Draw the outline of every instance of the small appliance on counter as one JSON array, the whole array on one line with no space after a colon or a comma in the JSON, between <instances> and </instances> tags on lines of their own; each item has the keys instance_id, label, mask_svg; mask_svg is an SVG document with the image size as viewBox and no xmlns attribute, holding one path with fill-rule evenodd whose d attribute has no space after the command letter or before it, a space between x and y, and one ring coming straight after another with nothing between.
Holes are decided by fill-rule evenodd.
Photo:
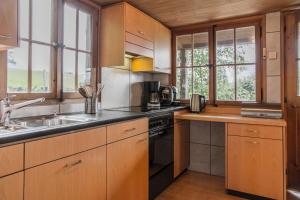
<instances>
[{"instance_id":1,"label":"small appliance on counter","mask_svg":"<svg viewBox=\"0 0 300 200\"><path fill-rule=\"evenodd\" d=\"M241 116L245 117L260 118L275 119L279 119L283 118L283 113L281 109L280 105L274 104L257 104L246 103L242 104L241 112Z\"/></svg>"},{"instance_id":2,"label":"small appliance on counter","mask_svg":"<svg viewBox=\"0 0 300 200\"><path fill-rule=\"evenodd\" d=\"M160 107L160 97L159 93L160 89L160 82L158 81L145 81L147 82L143 82L142 103L142 106L147 107Z\"/></svg>"},{"instance_id":3,"label":"small appliance on counter","mask_svg":"<svg viewBox=\"0 0 300 200\"><path fill-rule=\"evenodd\" d=\"M182 103L178 100L177 99L178 89L174 86L172 86L173 94L173 100L172 105L175 106L180 106L181 104Z\"/></svg>"},{"instance_id":4,"label":"small appliance on counter","mask_svg":"<svg viewBox=\"0 0 300 200\"><path fill-rule=\"evenodd\" d=\"M173 88L172 86L161 86L160 89L160 99L161 105L165 106L169 106L172 105L173 101L174 101L174 97Z\"/></svg>"},{"instance_id":5,"label":"small appliance on counter","mask_svg":"<svg viewBox=\"0 0 300 200\"><path fill-rule=\"evenodd\" d=\"M196 94L192 94L192 97L190 101L190 111L195 113L199 113L203 111L206 105L205 98L205 96Z\"/></svg>"}]
</instances>

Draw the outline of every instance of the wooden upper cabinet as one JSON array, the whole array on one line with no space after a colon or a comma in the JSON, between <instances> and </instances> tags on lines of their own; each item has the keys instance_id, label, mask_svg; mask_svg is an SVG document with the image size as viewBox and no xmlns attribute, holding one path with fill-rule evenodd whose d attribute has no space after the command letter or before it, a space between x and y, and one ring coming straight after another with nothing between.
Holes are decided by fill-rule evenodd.
<instances>
[{"instance_id":1,"label":"wooden upper cabinet","mask_svg":"<svg viewBox=\"0 0 300 200\"><path fill-rule=\"evenodd\" d=\"M132 6L126 3L125 4L125 25L126 31L149 41L154 41L154 30L153 28L155 24L155 21L150 17L145 14Z\"/></svg>"},{"instance_id":2,"label":"wooden upper cabinet","mask_svg":"<svg viewBox=\"0 0 300 200\"><path fill-rule=\"evenodd\" d=\"M107 145L107 200L118 200L122 199L127 200L148 200L148 189L149 175L148 168L149 170L148 161L148 133L145 133L138 135Z\"/></svg>"},{"instance_id":3,"label":"wooden upper cabinet","mask_svg":"<svg viewBox=\"0 0 300 200\"><path fill-rule=\"evenodd\" d=\"M19 0L1 0L0 7L0 22L1 26L0 31L0 50L18 46L18 8Z\"/></svg>"},{"instance_id":4,"label":"wooden upper cabinet","mask_svg":"<svg viewBox=\"0 0 300 200\"><path fill-rule=\"evenodd\" d=\"M131 68L132 71L155 72L170 73L171 59L171 31L152 18L141 11L126 3L122 2L109 6L103 8L101 12L100 45L100 62L101 67L110 67L130 69L130 66L125 58L126 53L131 56L129 57L147 58L147 63L139 62L139 68Z\"/></svg>"},{"instance_id":5,"label":"wooden upper cabinet","mask_svg":"<svg viewBox=\"0 0 300 200\"><path fill-rule=\"evenodd\" d=\"M59 200L106 200L106 145L89 151L42 165L29 169L25 171L25 183L24 200L52 200L54 199Z\"/></svg>"},{"instance_id":6,"label":"wooden upper cabinet","mask_svg":"<svg viewBox=\"0 0 300 200\"><path fill-rule=\"evenodd\" d=\"M279 200L285 199L284 168L284 157L283 144L282 140L266 139L236 136L229 135L227 141L227 189L229 189L252 194Z\"/></svg>"},{"instance_id":7,"label":"wooden upper cabinet","mask_svg":"<svg viewBox=\"0 0 300 200\"><path fill-rule=\"evenodd\" d=\"M154 53L155 51L154 58L154 71L158 72L167 73L171 74L171 33L170 29L169 29L157 21L155 24L155 48Z\"/></svg>"}]
</instances>

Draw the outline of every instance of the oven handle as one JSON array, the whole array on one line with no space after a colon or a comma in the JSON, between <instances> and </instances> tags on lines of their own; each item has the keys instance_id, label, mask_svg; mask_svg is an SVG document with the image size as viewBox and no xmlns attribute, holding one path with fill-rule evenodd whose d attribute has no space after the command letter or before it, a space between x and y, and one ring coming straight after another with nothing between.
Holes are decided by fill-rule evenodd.
<instances>
[{"instance_id":1,"label":"oven handle","mask_svg":"<svg viewBox=\"0 0 300 200\"><path fill-rule=\"evenodd\" d=\"M149 136L149 138L151 138L157 136L164 135L165 134L164 131L160 131L154 134Z\"/></svg>"}]
</instances>

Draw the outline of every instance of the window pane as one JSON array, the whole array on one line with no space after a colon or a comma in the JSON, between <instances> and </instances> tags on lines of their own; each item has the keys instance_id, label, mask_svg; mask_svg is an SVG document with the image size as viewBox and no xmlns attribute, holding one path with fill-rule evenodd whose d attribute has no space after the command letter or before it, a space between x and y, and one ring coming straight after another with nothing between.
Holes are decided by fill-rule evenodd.
<instances>
[{"instance_id":1,"label":"window pane","mask_svg":"<svg viewBox=\"0 0 300 200\"><path fill-rule=\"evenodd\" d=\"M177 75L176 81L176 85L178 89L178 93L179 97L177 98L182 99L188 99L191 97L192 91L192 69L190 68L185 68L187 69L182 68L178 68L176 71L176 77Z\"/></svg>"},{"instance_id":2,"label":"window pane","mask_svg":"<svg viewBox=\"0 0 300 200\"><path fill-rule=\"evenodd\" d=\"M209 64L209 59L208 42L208 32L206 32L202 33L194 34L194 50L193 65L196 66L201 66Z\"/></svg>"},{"instance_id":3,"label":"window pane","mask_svg":"<svg viewBox=\"0 0 300 200\"><path fill-rule=\"evenodd\" d=\"M237 100L240 101L256 101L256 66L254 65L243 65L241 66L237 66L236 71L237 75Z\"/></svg>"},{"instance_id":4,"label":"window pane","mask_svg":"<svg viewBox=\"0 0 300 200\"><path fill-rule=\"evenodd\" d=\"M217 100L226 101L230 101L235 100L235 74L234 70L235 71L233 66L220 66L218 67L217 68L216 75L216 79L217 83L216 86L216 90Z\"/></svg>"},{"instance_id":5,"label":"window pane","mask_svg":"<svg viewBox=\"0 0 300 200\"><path fill-rule=\"evenodd\" d=\"M76 88L75 87L75 78L76 72L75 74L76 64L76 55L75 51L73 51L65 49L63 52L63 91L66 92L75 92Z\"/></svg>"},{"instance_id":6,"label":"window pane","mask_svg":"<svg viewBox=\"0 0 300 200\"><path fill-rule=\"evenodd\" d=\"M79 11L79 37L78 46L80 50L84 50L89 51L91 50L92 37L91 30L91 15L81 11Z\"/></svg>"},{"instance_id":7,"label":"window pane","mask_svg":"<svg viewBox=\"0 0 300 200\"><path fill-rule=\"evenodd\" d=\"M226 30L216 31L216 59L217 65L223 65L230 64L234 64L234 29L230 29Z\"/></svg>"},{"instance_id":8,"label":"window pane","mask_svg":"<svg viewBox=\"0 0 300 200\"><path fill-rule=\"evenodd\" d=\"M20 2L20 7L19 5L20 11L20 24L19 22L20 28L20 34L21 38L25 38L28 39L29 37L29 0L22 0L18 2Z\"/></svg>"},{"instance_id":9,"label":"window pane","mask_svg":"<svg viewBox=\"0 0 300 200\"><path fill-rule=\"evenodd\" d=\"M28 42L21 41L20 43L20 47L8 50L8 60L7 89L8 93L18 93L27 92L28 90Z\"/></svg>"},{"instance_id":10,"label":"window pane","mask_svg":"<svg viewBox=\"0 0 300 200\"><path fill-rule=\"evenodd\" d=\"M236 31L236 62L239 63L256 63L256 56L255 33L255 27L253 26L249 27L237 28Z\"/></svg>"},{"instance_id":11,"label":"window pane","mask_svg":"<svg viewBox=\"0 0 300 200\"><path fill-rule=\"evenodd\" d=\"M192 66L192 35L184 35L180 36L177 36L176 39L177 55L176 62L177 62L176 66L179 67Z\"/></svg>"},{"instance_id":12,"label":"window pane","mask_svg":"<svg viewBox=\"0 0 300 200\"><path fill-rule=\"evenodd\" d=\"M51 87L50 89L51 83L51 47L43 45L36 44L32 44L32 92L35 93L46 93L51 91Z\"/></svg>"},{"instance_id":13,"label":"window pane","mask_svg":"<svg viewBox=\"0 0 300 200\"><path fill-rule=\"evenodd\" d=\"M76 9L71 7L66 4L65 3L64 10L64 44L68 47L75 48L76 46Z\"/></svg>"},{"instance_id":14,"label":"window pane","mask_svg":"<svg viewBox=\"0 0 300 200\"><path fill-rule=\"evenodd\" d=\"M207 67L201 67L199 68L194 68L193 73L194 73L193 76L194 79L193 84L194 89L193 93L197 94L204 95L206 99L209 99L209 68Z\"/></svg>"},{"instance_id":15,"label":"window pane","mask_svg":"<svg viewBox=\"0 0 300 200\"><path fill-rule=\"evenodd\" d=\"M79 52L78 57L78 82L79 86L82 86L90 83L90 80L87 78L91 77L87 74L90 72L91 64L91 58L89 54Z\"/></svg>"},{"instance_id":16,"label":"window pane","mask_svg":"<svg viewBox=\"0 0 300 200\"><path fill-rule=\"evenodd\" d=\"M52 0L32 0L32 39L38 41L49 43L51 42L52 28L51 24L52 22Z\"/></svg>"}]
</instances>

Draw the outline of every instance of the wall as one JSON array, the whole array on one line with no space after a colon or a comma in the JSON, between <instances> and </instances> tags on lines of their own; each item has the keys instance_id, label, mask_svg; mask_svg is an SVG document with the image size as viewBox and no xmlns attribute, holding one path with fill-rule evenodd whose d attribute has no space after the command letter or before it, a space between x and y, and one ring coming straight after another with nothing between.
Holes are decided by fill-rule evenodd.
<instances>
[{"instance_id":1,"label":"wall","mask_svg":"<svg viewBox=\"0 0 300 200\"><path fill-rule=\"evenodd\" d=\"M281 58L281 12L275 12L266 14L266 33L265 31L266 39L266 50L267 54L266 57L265 64L266 70L265 68L266 92L266 103L281 103L281 76L284 76L281 73L281 62L283 58Z\"/></svg>"}]
</instances>

